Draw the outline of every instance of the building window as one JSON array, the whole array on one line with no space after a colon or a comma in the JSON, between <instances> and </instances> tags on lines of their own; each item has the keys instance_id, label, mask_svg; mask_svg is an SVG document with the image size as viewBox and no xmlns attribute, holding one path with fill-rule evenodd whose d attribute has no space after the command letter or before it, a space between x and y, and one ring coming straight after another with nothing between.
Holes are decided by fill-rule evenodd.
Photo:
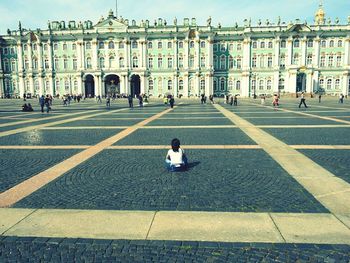
<instances>
[{"instance_id":1,"label":"building window","mask_svg":"<svg viewBox=\"0 0 350 263\"><path fill-rule=\"evenodd\" d=\"M231 43L229 46L229 50L232 51L233 51L234 47L235 46Z\"/></svg>"},{"instance_id":2,"label":"building window","mask_svg":"<svg viewBox=\"0 0 350 263\"><path fill-rule=\"evenodd\" d=\"M183 47L183 42L181 41L178 43L179 49L182 49Z\"/></svg>"},{"instance_id":3,"label":"building window","mask_svg":"<svg viewBox=\"0 0 350 263\"><path fill-rule=\"evenodd\" d=\"M10 71L9 62L10 61L6 60L4 62L4 68L5 72L9 72Z\"/></svg>"},{"instance_id":4,"label":"building window","mask_svg":"<svg viewBox=\"0 0 350 263\"><path fill-rule=\"evenodd\" d=\"M114 68L114 57L112 56L113 57L109 57L109 68Z\"/></svg>"},{"instance_id":5,"label":"building window","mask_svg":"<svg viewBox=\"0 0 350 263\"><path fill-rule=\"evenodd\" d=\"M154 81L151 79L150 78L148 85L149 90L153 90L154 88Z\"/></svg>"},{"instance_id":6,"label":"building window","mask_svg":"<svg viewBox=\"0 0 350 263\"><path fill-rule=\"evenodd\" d=\"M25 91L28 92L30 91L30 84L29 80L27 80L25 85L26 89Z\"/></svg>"},{"instance_id":7,"label":"building window","mask_svg":"<svg viewBox=\"0 0 350 263\"><path fill-rule=\"evenodd\" d=\"M59 70L59 60L60 59L56 58L54 60L54 68L56 71Z\"/></svg>"},{"instance_id":8,"label":"building window","mask_svg":"<svg viewBox=\"0 0 350 263\"><path fill-rule=\"evenodd\" d=\"M153 67L153 58L149 57L148 60L148 68L152 69Z\"/></svg>"},{"instance_id":9,"label":"building window","mask_svg":"<svg viewBox=\"0 0 350 263\"><path fill-rule=\"evenodd\" d=\"M264 56L262 54L260 57L260 68L264 68L265 66Z\"/></svg>"},{"instance_id":10,"label":"building window","mask_svg":"<svg viewBox=\"0 0 350 263\"><path fill-rule=\"evenodd\" d=\"M163 64L163 61L161 57L159 57L158 60L158 68L162 68Z\"/></svg>"},{"instance_id":11,"label":"building window","mask_svg":"<svg viewBox=\"0 0 350 263\"><path fill-rule=\"evenodd\" d=\"M254 94L256 93L256 80L252 80L251 83L251 87Z\"/></svg>"},{"instance_id":12,"label":"building window","mask_svg":"<svg viewBox=\"0 0 350 263\"><path fill-rule=\"evenodd\" d=\"M335 82L335 89L338 90L340 89L340 79L336 79Z\"/></svg>"},{"instance_id":13,"label":"building window","mask_svg":"<svg viewBox=\"0 0 350 263\"><path fill-rule=\"evenodd\" d=\"M60 87L60 81L58 80L55 81L55 85L56 91L60 92L59 91Z\"/></svg>"},{"instance_id":14,"label":"building window","mask_svg":"<svg viewBox=\"0 0 350 263\"><path fill-rule=\"evenodd\" d=\"M152 49L153 47L153 43L154 42L150 41L148 43L148 49Z\"/></svg>"},{"instance_id":15,"label":"building window","mask_svg":"<svg viewBox=\"0 0 350 263\"><path fill-rule=\"evenodd\" d=\"M7 48L3 48L3 54L6 55L8 54L8 49Z\"/></svg>"},{"instance_id":16,"label":"building window","mask_svg":"<svg viewBox=\"0 0 350 263\"><path fill-rule=\"evenodd\" d=\"M200 59L201 68L205 68L206 66L206 60L205 56L202 56Z\"/></svg>"},{"instance_id":17,"label":"building window","mask_svg":"<svg viewBox=\"0 0 350 263\"><path fill-rule=\"evenodd\" d=\"M132 41L132 47L133 49L137 49L138 48L138 44L137 41L133 40L135 41Z\"/></svg>"},{"instance_id":18,"label":"building window","mask_svg":"<svg viewBox=\"0 0 350 263\"><path fill-rule=\"evenodd\" d=\"M124 66L124 59L125 58L121 57L119 59L119 66L120 68L124 68L125 64Z\"/></svg>"},{"instance_id":19,"label":"building window","mask_svg":"<svg viewBox=\"0 0 350 263\"><path fill-rule=\"evenodd\" d=\"M162 49L162 42L159 41L158 44L158 49Z\"/></svg>"},{"instance_id":20,"label":"building window","mask_svg":"<svg viewBox=\"0 0 350 263\"><path fill-rule=\"evenodd\" d=\"M119 41L118 48L120 49L124 49L125 46L123 41L121 41L120 43ZM114 45L114 44L113 43L113 45Z\"/></svg>"},{"instance_id":21,"label":"building window","mask_svg":"<svg viewBox=\"0 0 350 263\"><path fill-rule=\"evenodd\" d=\"M99 43L99 49L104 49L105 47L104 43L105 42L101 41Z\"/></svg>"},{"instance_id":22,"label":"building window","mask_svg":"<svg viewBox=\"0 0 350 263\"><path fill-rule=\"evenodd\" d=\"M49 81L45 81L45 85L44 89L45 93L48 93L50 85L50 82Z\"/></svg>"},{"instance_id":23,"label":"building window","mask_svg":"<svg viewBox=\"0 0 350 263\"><path fill-rule=\"evenodd\" d=\"M206 45L205 41L201 41L200 46L201 48L205 48L206 46Z\"/></svg>"},{"instance_id":24,"label":"building window","mask_svg":"<svg viewBox=\"0 0 350 263\"><path fill-rule=\"evenodd\" d=\"M78 88L78 81L76 80L74 80L74 92L77 92Z\"/></svg>"},{"instance_id":25,"label":"building window","mask_svg":"<svg viewBox=\"0 0 350 263\"><path fill-rule=\"evenodd\" d=\"M203 79L201 79L200 84L200 88L202 92L205 91L205 80Z\"/></svg>"},{"instance_id":26,"label":"building window","mask_svg":"<svg viewBox=\"0 0 350 263\"><path fill-rule=\"evenodd\" d=\"M218 63L219 65L219 63L217 55L216 57L215 55L213 60L214 64L214 69L218 69L219 67Z\"/></svg>"},{"instance_id":27,"label":"building window","mask_svg":"<svg viewBox=\"0 0 350 263\"><path fill-rule=\"evenodd\" d=\"M236 89L238 92L241 88L241 81L238 80L236 83Z\"/></svg>"},{"instance_id":28,"label":"building window","mask_svg":"<svg viewBox=\"0 0 350 263\"><path fill-rule=\"evenodd\" d=\"M237 51L241 51L242 49L242 44L238 43L240 44L237 44Z\"/></svg>"},{"instance_id":29,"label":"building window","mask_svg":"<svg viewBox=\"0 0 350 263\"><path fill-rule=\"evenodd\" d=\"M227 44L224 43L220 44L220 48L221 52L225 52L226 50L226 45Z\"/></svg>"},{"instance_id":30,"label":"building window","mask_svg":"<svg viewBox=\"0 0 350 263\"><path fill-rule=\"evenodd\" d=\"M273 48L273 44L272 41L269 41L268 44L268 48L271 49Z\"/></svg>"},{"instance_id":31,"label":"building window","mask_svg":"<svg viewBox=\"0 0 350 263\"><path fill-rule=\"evenodd\" d=\"M320 61L320 67L325 67L325 56L321 56Z\"/></svg>"},{"instance_id":32,"label":"building window","mask_svg":"<svg viewBox=\"0 0 350 263\"><path fill-rule=\"evenodd\" d=\"M332 79L328 79L327 82L327 90L331 90L332 88Z\"/></svg>"},{"instance_id":33,"label":"building window","mask_svg":"<svg viewBox=\"0 0 350 263\"><path fill-rule=\"evenodd\" d=\"M169 91L172 90L172 80L168 80L168 89Z\"/></svg>"},{"instance_id":34,"label":"building window","mask_svg":"<svg viewBox=\"0 0 350 263\"><path fill-rule=\"evenodd\" d=\"M293 47L295 48L299 48L300 46L300 40L296 39L295 41L294 39Z\"/></svg>"},{"instance_id":35,"label":"building window","mask_svg":"<svg viewBox=\"0 0 350 263\"><path fill-rule=\"evenodd\" d=\"M163 90L162 83L162 78L159 78L158 81L158 93L161 94L162 94L162 88Z\"/></svg>"},{"instance_id":36,"label":"building window","mask_svg":"<svg viewBox=\"0 0 350 263\"><path fill-rule=\"evenodd\" d=\"M33 50L36 51L37 49L37 44L34 44L33 46Z\"/></svg>"},{"instance_id":37,"label":"building window","mask_svg":"<svg viewBox=\"0 0 350 263\"><path fill-rule=\"evenodd\" d=\"M229 56L229 69L233 69L234 67L234 60L232 56Z\"/></svg>"},{"instance_id":38,"label":"building window","mask_svg":"<svg viewBox=\"0 0 350 263\"><path fill-rule=\"evenodd\" d=\"M77 70L77 60L75 57L73 60L73 70Z\"/></svg>"},{"instance_id":39,"label":"building window","mask_svg":"<svg viewBox=\"0 0 350 263\"><path fill-rule=\"evenodd\" d=\"M134 68L138 68L138 57L134 56L132 60L132 67Z\"/></svg>"},{"instance_id":40,"label":"building window","mask_svg":"<svg viewBox=\"0 0 350 263\"><path fill-rule=\"evenodd\" d=\"M179 57L179 68L183 68L184 66L184 61L183 57Z\"/></svg>"},{"instance_id":41,"label":"building window","mask_svg":"<svg viewBox=\"0 0 350 263\"><path fill-rule=\"evenodd\" d=\"M225 70L226 68L226 55L225 57L224 55L220 57L220 68L221 70Z\"/></svg>"},{"instance_id":42,"label":"building window","mask_svg":"<svg viewBox=\"0 0 350 263\"><path fill-rule=\"evenodd\" d=\"M44 65L45 69L49 69L49 60L47 59L44 60Z\"/></svg>"},{"instance_id":43,"label":"building window","mask_svg":"<svg viewBox=\"0 0 350 263\"><path fill-rule=\"evenodd\" d=\"M91 48L91 42L86 42L85 46L87 50L90 50Z\"/></svg>"},{"instance_id":44,"label":"building window","mask_svg":"<svg viewBox=\"0 0 350 263\"><path fill-rule=\"evenodd\" d=\"M24 64L25 69L28 70L29 68L29 60L27 59L25 59Z\"/></svg>"},{"instance_id":45,"label":"building window","mask_svg":"<svg viewBox=\"0 0 350 263\"><path fill-rule=\"evenodd\" d=\"M295 55L294 53L293 59L293 63L291 64L295 65L299 65L299 55L297 52Z\"/></svg>"},{"instance_id":46,"label":"building window","mask_svg":"<svg viewBox=\"0 0 350 263\"><path fill-rule=\"evenodd\" d=\"M260 48L263 49L265 48L265 42L264 41L260 43Z\"/></svg>"},{"instance_id":47,"label":"building window","mask_svg":"<svg viewBox=\"0 0 350 263\"><path fill-rule=\"evenodd\" d=\"M321 47L324 48L326 47L326 42L327 41L323 40L321 42Z\"/></svg>"},{"instance_id":48,"label":"building window","mask_svg":"<svg viewBox=\"0 0 350 263\"><path fill-rule=\"evenodd\" d=\"M217 81L215 78L213 82L214 90L217 91L218 90Z\"/></svg>"},{"instance_id":49,"label":"building window","mask_svg":"<svg viewBox=\"0 0 350 263\"><path fill-rule=\"evenodd\" d=\"M56 42L54 45L54 50L58 50L58 44Z\"/></svg>"},{"instance_id":50,"label":"building window","mask_svg":"<svg viewBox=\"0 0 350 263\"><path fill-rule=\"evenodd\" d=\"M254 49L257 49L257 42L255 40L252 44L252 48Z\"/></svg>"},{"instance_id":51,"label":"building window","mask_svg":"<svg viewBox=\"0 0 350 263\"><path fill-rule=\"evenodd\" d=\"M190 48L194 48L195 43L193 42L195 41L190 41Z\"/></svg>"},{"instance_id":52,"label":"building window","mask_svg":"<svg viewBox=\"0 0 350 263\"><path fill-rule=\"evenodd\" d=\"M231 91L233 90L233 81L230 79L228 83L228 90Z\"/></svg>"},{"instance_id":53,"label":"building window","mask_svg":"<svg viewBox=\"0 0 350 263\"><path fill-rule=\"evenodd\" d=\"M169 41L167 44L167 48L170 49L172 49L172 42Z\"/></svg>"},{"instance_id":54,"label":"building window","mask_svg":"<svg viewBox=\"0 0 350 263\"><path fill-rule=\"evenodd\" d=\"M286 48L286 40L282 40L280 43L280 48Z\"/></svg>"},{"instance_id":55,"label":"building window","mask_svg":"<svg viewBox=\"0 0 350 263\"><path fill-rule=\"evenodd\" d=\"M282 78L280 79L279 80L279 90L284 90L285 82L286 81Z\"/></svg>"},{"instance_id":56,"label":"building window","mask_svg":"<svg viewBox=\"0 0 350 263\"><path fill-rule=\"evenodd\" d=\"M319 85L322 89L324 86L324 79L320 79L319 81Z\"/></svg>"},{"instance_id":57,"label":"building window","mask_svg":"<svg viewBox=\"0 0 350 263\"><path fill-rule=\"evenodd\" d=\"M184 81L183 80L179 80L179 90L183 90L184 85Z\"/></svg>"},{"instance_id":58,"label":"building window","mask_svg":"<svg viewBox=\"0 0 350 263\"><path fill-rule=\"evenodd\" d=\"M66 58L64 58L64 68L65 70L68 69L68 59Z\"/></svg>"},{"instance_id":59,"label":"building window","mask_svg":"<svg viewBox=\"0 0 350 263\"><path fill-rule=\"evenodd\" d=\"M70 85L69 80L65 80L65 89L66 93L69 93L70 87Z\"/></svg>"},{"instance_id":60,"label":"building window","mask_svg":"<svg viewBox=\"0 0 350 263\"><path fill-rule=\"evenodd\" d=\"M72 44L72 50L76 50L76 44Z\"/></svg>"},{"instance_id":61,"label":"building window","mask_svg":"<svg viewBox=\"0 0 350 263\"><path fill-rule=\"evenodd\" d=\"M272 66L273 61L271 56L269 56L268 59L268 68L271 68Z\"/></svg>"},{"instance_id":62,"label":"building window","mask_svg":"<svg viewBox=\"0 0 350 263\"><path fill-rule=\"evenodd\" d=\"M113 41L109 41L108 44L108 49L114 49L115 47L114 42Z\"/></svg>"},{"instance_id":63,"label":"building window","mask_svg":"<svg viewBox=\"0 0 350 263\"><path fill-rule=\"evenodd\" d=\"M36 69L34 70L38 69L38 60L39 59L35 58L33 60L33 69Z\"/></svg>"},{"instance_id":64,"label":"building window","mask_svg":"<svg viewBox=\"0 0 350 263\"><path fill-rule=\"evenodd\" d=\"M333 67L333 59L334 61L333 56L329 56L328 61L328 67Z\"/></svg>"},{"instance_id":65,"label":"building window","mask_svg":"<svg viewBox=\"0 0 350 263\"><path fill-rule=\"evenodd\" d=\"M329 43L329 47L334 47L334 40L331 40Z\"/></svg>"},{"instance_id":66,"label":"building window","mask_svg":"<svg viewBox=\"0 0 350 263\"><path fill-rule=\"evenodd\" d=\"M168 58L168 67L170 70L173 66L173 59L172 58Z\"/></svg>"},{"instance_id":67,"label":"building window","mask_svg":"<svg viewBox=\"0 0 350 263\"><path fill-rule=\"evenodd\" d=\"M337 56L337 67L341 67L342 63L342 56Z\"/></svg>"},{"instance_id":68,"label":"building window","mask_svg":"<svg viewBox=\"0 0 350 263\"><path fill-rule=\"evenodd\" d=\"M11 70L15 72L16 71L17 71L16 65L16 61L15 60L11 60Z\"/></svg>"},{"instance_id":69,"label":"building window","mask_svg":"<svg viewBox=\"0 0 350 263\"><path fill-rule=\"evenodd\" d=\"M239 56L239 58L237 58L237 69L241 69L242 65L242 60Z\"/></svg>"},{"instance_id":70,"label":"building window","mask_svg":"<svg viewBox=\"0 0 350 263\"><path fill-rule=\"evenodd\" d=\"M265 81L261 80L259 82L259 90L264 90L264 82Z\"/></svg>"},{"instance_id":71,"label":"building window","mask_svg":"<svg viewBox=\"0 0 350 263\"><path fill-rule=\"evenodd\" d=\"M214 52L218 51L218 44L214 43L216 44L213 44L213 50Z\"/></svg>"},{"instance_id":72,"label":"building window","mask_svg":"<svg viewBox=\"0 0 350 263\"><path fill-rule=\"evenodd\" d=\"M48 49L48 44L44 44L44 51L47 51Z\"/></svg>"},{"instance_id":73,"label":"building window","mask_svg":"<svg viewBox=\"0 0 350 263\"><path fill-rule=\"evenodd\" d=\"M189 59L189 66L190 68L194 68L194 57L192 54Z\"/></svg>"},{"instance_id":74,"label":"building window","mask_svg":"<svg viewBox=\"0 0 350 263\"><path fill-rule=\"evenodd\" d=\"M89 56L86 60L86 67L89 69L93 68L92 67L92 62L90 57Z\"/></svg>"},{"instance_id":75,"label":"building window","mask_svg":"<svg viewBox=\"0 0 350 263\"><path fill-rule=\"evenodd\" d=\"M40 90L39 81L37 80L35 80L34 85L34 89L36 94L38 94L39 90Z\"/></svg>"},{"instance_id":76,"label":"building window","mask_svg":"<svg viewBox=\"0 0 350 263\"><path fill-rule=\"evenodd\" d=\"M223 77L220 81L220 90L223 91L225 90L225 83L226 85L225 80Z\"/></svg>"},{"instance_id":77,"label":"building window","mask_svg":"<svg viewBox=\"0 0 350 263\"><path fill-rule=\"evenodd\" d=\"M311 40L308 40L307 45L308 48L312 48L313 46L313 40L309 39Z\"/></svg>"},{"instance_id":78,"label":"building window","mask_svg":"<svg viewBox=\"0 0 350 263\"><path fill-rule=\"evenodd\" d=\"M343 45L343 44L342 40L339 40L338 43L338 47L342 47Z\"/></svg>"},{"instance_id":79,"label":"building window","mask_svg":"<svg viewBox=\"0 0 350 263\"><path fill-rule=\"evenodd\" d=\"M308 54L307 57L307 65L312 65L313 59L313 58L312 54Z\"/></svg>"},{"instance_id":80,"label":"building window","mask_svg":"<svg viewBox=\"0 0 350 263\"><path fill-rule=\"evenodd\" d=\"M65 42L63 45L63 50L67 50L67 44Z\"/></svg>"},{"instance_id":81,"label":"building window","mask_svg":"<svg viewBox=\"0 0 350 263\"><path fill-rule=\"evenodd\" d=\"M258 58L254 57L252 59L252 68L256 68L257 66L257 59Z\"/></svg>"},{"instance_id":82,"label":"building window","mask_svg":"<svg viewBox=\"0 0 350 263\"><path fill-rule=\"evenodd\" d=\"M272 88L272 80L268 80L267 83L267 90L271 90Z\"/></svg>"},{"instance_id":83,"label":"building window","mask_svg":"<svg viewBox=\"0 0 350 263\"><path fill-rule=\"evenodd\" d=\"M100 56L99 63L101 69L104 68L105 68L105 60L102 56L101 58Z\"/></svg>"}]
</instances>

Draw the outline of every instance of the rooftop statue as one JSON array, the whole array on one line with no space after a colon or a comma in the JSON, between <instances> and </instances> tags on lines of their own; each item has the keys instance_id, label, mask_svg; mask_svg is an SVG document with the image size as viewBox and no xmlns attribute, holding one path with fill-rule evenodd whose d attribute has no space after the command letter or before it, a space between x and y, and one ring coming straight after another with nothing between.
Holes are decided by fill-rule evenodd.
<instances>
[{"instance_id":1,"label":"rooftop statue","mask_svg":"<svg viewBox=\"0 0 350 263\"><path fill-rule=\"evenodd\" d=\"M210 16L207 20L207 26L210 27L212 22L212 20Z\"/></svg>"}]
</instances>

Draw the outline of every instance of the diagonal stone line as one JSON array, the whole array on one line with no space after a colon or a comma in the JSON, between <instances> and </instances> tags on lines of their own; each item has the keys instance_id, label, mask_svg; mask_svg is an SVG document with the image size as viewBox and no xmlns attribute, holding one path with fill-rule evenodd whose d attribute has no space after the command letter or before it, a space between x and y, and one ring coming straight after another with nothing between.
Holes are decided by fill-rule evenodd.
<instances>
[{"instance_id":1,"label":"diagonal stone line","mask_svg":"<svg viewBox=\"0 0 350 263\"><path fill-rule=\"evenodd\" d=\"M65 173L99 153L105 149L111 146L115 143L131 134L141 127L149 123L166 114L173 109L168 109L124 130L113 136L104 140L97 144L88 148L87 149L40 173L17 185L4 192L0 193L0 207L8 207L26 197L57 178L61 176Z\"/></svg>"},{"instance_id":2,"label":"diagonal stone line","mask_svg":"<svg viewBox=\"0 0 350 263\"><path fill-rule=\"evenodd\" d=\"M25 132L36 129L40 129L46 127L62 124L77 121L86 119L92 117L103 115L110 114L127 110L129 108L123 108L125 109L120 109L107 112L100 112L93 114L86 115L73 118L70 118L65 120L61 120L53 122L30 126L28 127L20 128L12 130L1 132L0 133L0 137L8 136L11 135L19 133ZM66 115L61 115L58 117L54 117L56 118L60 118L62 117L75 115L77 114L68 114ZM96 112L100 110L93 110L95 111L90 111L92 112ZM80 114L84 114L82 113L77 113Z\"/></svg>"},{"instance_id":3,"label":"diagonal stone line","mask_svg":"<svg viewBox=\"0 0 350 263\"><path fill-rule=\"evenodd\" d=\"M259 145L283 168L297 181L307 190L322 204L330 211L335 214L350 214L350 192L346 191L350 189L350 184L339 178L307 157L286 144L240 117L219 105L213 105L219 110L253 140ZM333 192L342 192L335 195L325 195Z\"/></svg>"}]
</instances>

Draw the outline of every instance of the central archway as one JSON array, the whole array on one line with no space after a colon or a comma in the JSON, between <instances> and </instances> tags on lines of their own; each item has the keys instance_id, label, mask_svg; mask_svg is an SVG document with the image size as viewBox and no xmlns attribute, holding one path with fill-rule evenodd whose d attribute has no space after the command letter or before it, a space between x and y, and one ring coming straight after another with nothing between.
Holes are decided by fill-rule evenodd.
<instances>
[{"instance_id":1,"label":"central archway","mask_svg":"<svg viewBox=\"0 0 350 263\"><path fill-rule=\"evenodd\" d=\"M105 93L106 97L108 95L112 97L120 96L120 79L118 75L112 74L105 77Z\"/></svg>"},{"instance_id":2,"label":"central archway","mask_svg":"<svg viewBox=\"0 0 350 263\"><path fill-rule=\"evenodd\" d=\"M305 92L306 88L306 74L304 73L298 73L297 76L296 90L297 94L299 92Z\"/></svg>"},{"instance_id":3,"label":"central archway","mask_svg":"<svg viewBox=\"0 0 350 263\"><path fill-rule=\"evenodd\" d=\"M95 89L94 76L89 74L85 78L85 96L89 98L91 98L95 97Z\"/></svg>"},{"instance_id":4,"label":"central archway","mask_svg":"<svg viewBox=\"0 0 350 263\"><path fill-rule=\"evenodd\" d=\"M131 81L130 92L133 97L137 96L141 94L141 80L139 75L134 75L131 77Z\"/></svg>"}]
</instances>

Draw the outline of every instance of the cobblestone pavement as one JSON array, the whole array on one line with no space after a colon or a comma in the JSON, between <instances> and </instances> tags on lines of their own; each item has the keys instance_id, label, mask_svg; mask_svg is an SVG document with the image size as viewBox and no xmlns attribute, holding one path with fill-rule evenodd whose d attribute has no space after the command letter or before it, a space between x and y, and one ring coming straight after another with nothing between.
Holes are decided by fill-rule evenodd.
<instances>
[{"instance_id":1,"label":"cobblestone pavement","mask_svg":"<svg viewBox=\"0 0 350 263\"><path fill-rule=\"evenodd\" d=\"M111 210L240 212L309 213L330 213L318 200L288 174L278 163L262 150L254 149L243 149L236 150L185 150L190 160L190 170L184 173L168 173L164 167L165 150L126 150L114 149L104 150L12 206L15 208L43 208ZM114 240L19 237L6 237L0 234L0 262L203 262L350 262L350 245L342 245L246 243L230 243L189 241ZM40 114L36 100L30 100L35 109L34 113L19 113L23 101L2 100L0 106L0 132L43 124L71 118L62 116L71 113L89 116L93 110L103 115L52 126L50 130L38 129L7 136L0 137L0 146L21 146L94 145L122 131L122 129L103 129L109 126L131 126L167 109L159 100L141 109L137 107L116 113L109 112L127 107L127 100L113 101L111 109L106 109L105 104L98 104L92 99L64 107L56 100L50 114ZM235 125L211 105L200 105L198 101L177 100L179 107L139 129L113 145L122 146L169 145L172 138L178 137L184 145L256 145L256 143L237 127L189 128L185 126L224 126ZM239 100L239 107L220 104L254 125L338 125L343 123L317 118L317 116L334 118L349 121L350 109L348 101L342 105L337 103L337 99L326 98L320 105L316 100L308 99L309 109L298 109L298 99L281 99L281 108L296 112L283 112L259 105L259 100ZM18 150L0 149L0 194L12 187L83 150L34 149ZM263 130L289 145L350 145L349 127L317 128L264 128ZM349 150L329 150L309 149L298 151L350 184ZM39 121L2 127L3 124L24 121L33 119ZM158 128L153 126L184 126L177 129ZM102 127L97 129L68 129L88 126ZM306 117L298 112L316 115ZM58 115L57 119L46 119ZM267 99L266 106L271 106Z\"/></svg>"},{"instance_id":2,"label":"cobblestone pavement","mask_svg":"<svg viewBox=\"0 0 350 263\"><path fill-rule=\"evenodd\" d=\"M349 251L350 247L345 245L290 244L228 243L202 242L160 241L113 240L70 239L48 238L25 238L7 237L0 240L0 259L4 262L122 262L301 262L327 262L348 263L350 259Z\"/></svg>"}]
</instances>

